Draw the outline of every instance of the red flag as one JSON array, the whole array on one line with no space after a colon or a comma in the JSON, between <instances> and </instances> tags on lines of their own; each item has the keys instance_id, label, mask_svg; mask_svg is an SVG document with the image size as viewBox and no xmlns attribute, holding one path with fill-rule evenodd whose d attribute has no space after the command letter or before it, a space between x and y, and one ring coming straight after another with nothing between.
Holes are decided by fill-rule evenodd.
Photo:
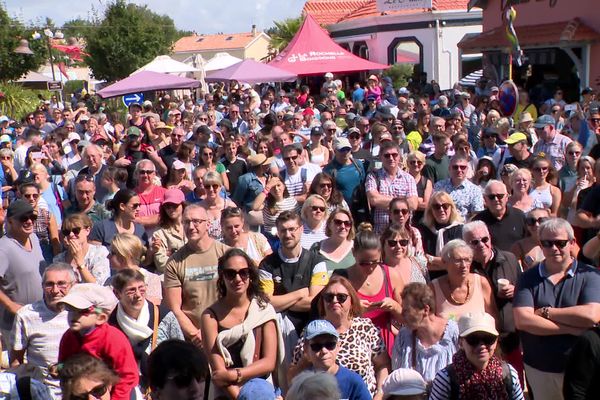
<instances>
[{"instance_id":1,"label":"red flag","mask_svg":"<svg viewBox=\"0 0 600 400\"><path fill-rule=\"evenodd\" d=\"M67 74L66 64L64 62L60 62L57 64L58 68L63 75L66 79L70 79L69 78Z\"/></svg>"}]
</instances>

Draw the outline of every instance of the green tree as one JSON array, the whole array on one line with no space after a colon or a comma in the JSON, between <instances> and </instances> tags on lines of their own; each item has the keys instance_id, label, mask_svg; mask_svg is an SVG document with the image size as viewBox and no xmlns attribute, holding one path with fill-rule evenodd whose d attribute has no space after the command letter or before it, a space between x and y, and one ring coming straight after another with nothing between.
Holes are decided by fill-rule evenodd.
<instances>
[{"instance_id":1,"label":"green tree","mask_svg":"<svg viewBox=\"0 0 600 400\"><path fill-rule=\"evenodd\" d=\"M27 29L19 22L11 18L3 7L0 6L0 81L16 80L20 78L28 72L36 69L45 61L46 54L43 42L31 39L31 31ZM21 39L28 39L30 49L35 53L32 55L18 54L14 53L14 49L18 47Z\"/></svg>"},{"instance_id":2,"label":"green tree","mask_svg":"<svg viewBox=\"0 0 600 400\"><path fill-rule=\"evenodd\" d=\"M296 18L289 18L282 21L272 21L276 25L266 30L266 33L271 37L270 48L279 52L285 49L290 42L294 37L302 25L305 18L301 16Z\"/></svg>"},{"instance_id":3,"label":"green tree","mask_svg":"<svg viewBox=\"0 0 600 400\"><path fill-rule=\"evenodd\" d=\"M412 64L395 64L383 72L383 76L391 77L394 88L404 87L408 86L409 79L413 77L413 73L414 67Z\"/></svg>"},{"instance_id":4,"label":"green tree","mask_svg":"<svg viewBox=\"0 0 600 400\"><path fill-rule=\"evenodd\" d=\"M83 38L89 31L95 27L94 23L91 21L79 18L68 21L63 24L62 31L66 38L74 37L75 38Z\"/></svg>"},{"instance_id":5,"label":"green tree","mask_svg":"<svg viewBox=\"0 0 600 400\"><path fill-rule=\"evenodd\" d=\"M177 31L171 17L155 14L146 7L127 3L123 0L117 0L107 6L103 20L94 22L98 27L81 32L86 42L86 51L89 55L84 59L92 70L96 78L111 81L122 79L157 56L163 54L168 54L177 35Z\"/></svg>"}]
</instances>

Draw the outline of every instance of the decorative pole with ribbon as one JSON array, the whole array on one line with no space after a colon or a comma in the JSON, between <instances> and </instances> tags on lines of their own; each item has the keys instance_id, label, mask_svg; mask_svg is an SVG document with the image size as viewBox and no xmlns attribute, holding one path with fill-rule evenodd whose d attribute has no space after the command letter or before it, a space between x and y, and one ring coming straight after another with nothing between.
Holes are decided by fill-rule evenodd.
<instances>
[{"instance_id":1,"label":"decorative pole with ribbon","mask_svg":"<svg viewBox=\"0 0 600 400\"><path fill-rule=\"evenodd\" d=\"M506 22L506 32L507 38L511 44L512 48L509 54L509 74L508 79L512 81L512 69L513 59L519 67L523 65L523 52L520 47L517 35L514 26L514 21L516 18L516 11L514 7L509 3L508 3L504 14L504 18Z\"/></svg>"}]
</instances>

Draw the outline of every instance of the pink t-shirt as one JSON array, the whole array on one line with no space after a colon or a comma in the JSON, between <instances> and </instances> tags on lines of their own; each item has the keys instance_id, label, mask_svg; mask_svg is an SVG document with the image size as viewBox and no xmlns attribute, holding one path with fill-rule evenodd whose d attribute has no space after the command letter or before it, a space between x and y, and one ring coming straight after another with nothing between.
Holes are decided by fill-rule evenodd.
<instances>
[{"instance_id":1,"label":"pink t-shirt","mask_svg":"<svg viewBox=\"0 0 600 400\"><path fill-rule=\"evenodd\" d=\"M140 199L140 203L139 216L142 217L157 215L159 214L159 206L163 203L166 190L165 188L158 186L154 186L152 190L149 193L145 194L138 192L138 196Z\"/></svg>"}]
</instances>

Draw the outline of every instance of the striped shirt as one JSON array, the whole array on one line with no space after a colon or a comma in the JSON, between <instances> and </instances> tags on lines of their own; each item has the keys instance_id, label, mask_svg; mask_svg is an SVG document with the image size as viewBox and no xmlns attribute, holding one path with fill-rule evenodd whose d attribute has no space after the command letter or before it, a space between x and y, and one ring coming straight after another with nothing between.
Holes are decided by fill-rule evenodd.
<instances>
[{"instance_id":1,"label":"striped shirt","mask_svg":"<svg viewBox=\"0 0 600 400\"><path fill-rule=\"evenodd\" d=\"M446 367L437 373L432 386L429 400L451 400L451 385L449 376ZM516 370L509 364L508 365L511 374L512 386L512 393L509 393L509 400L524 400L524 396L521 388Z\"/></svg>"}]
</instances>

